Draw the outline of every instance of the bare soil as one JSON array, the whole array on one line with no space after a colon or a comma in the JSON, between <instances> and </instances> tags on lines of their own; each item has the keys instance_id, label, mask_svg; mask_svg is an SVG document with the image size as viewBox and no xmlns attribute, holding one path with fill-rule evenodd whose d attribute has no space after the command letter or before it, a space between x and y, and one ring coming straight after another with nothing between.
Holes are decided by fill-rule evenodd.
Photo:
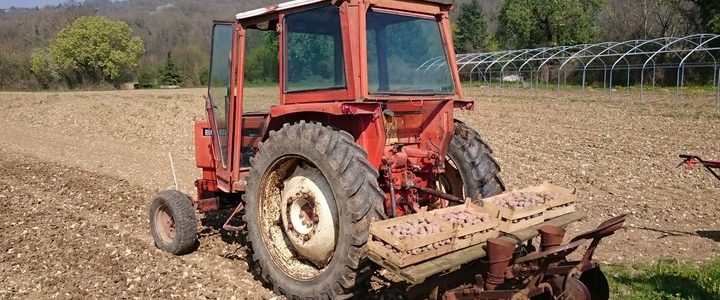
<instances>
[{"instance_id":1,"label":"bare soil","mask_svg":"<svg viewBox=\"0 0 720 300\"><path fill-rule=\"evenodd\" d=\"M587 216L587 220L571 227L570 236L595 227L604 219L623 213L630 214L625 228L604 243L595 257L606 262L652 261L667 258L701 261L717 258L720 252L720 183L702 168L690 171L677 167L680 153L691 153L710 158L720 158L720 107L714 105L715 97L711 94L686 94L678 105L675 101L673 90L645 94L647 102L641 104L637 93L615 92L610 99L606 92L568 92L484 89L469 90L467 97L477 100L476 111L461 113L459 117L481 132L493 148L503 170L502 174L508 187L514 189L549 181L558 185L577 189L580 194L580 209Z\"/></svg>"},{"instance_id":2,"label":"bare soil","mask_svg":"<svg viewBox=\"0 0 720 300\"><path fill-rule=\"evenodd\" d=\"M193 120L204 118L203 89L180 90L40 93L0 93L0 298L131 298L231 298L270 299L276 296L260 284L248 269L242 239L219 231L224 213L203 217L199 250L178 258L155 249L149 233L147 211L153 193L174 185L167 153L172 153L181 190L191 194L199 171L194 167ZM651 261L666 258L700 261L720 257L720 183L700 168L691 172L677 167L677 154L687 152L720 159L720 108L714 106L711 95L686 95L680 105L663 93L647 94L648 103L640 103L636 94L617 93L608 101L606 92L564 93L560 96L550 91L540 92L475 88L467 91L467 98L477 100L476 111L459 113L459 117L479 131L496 152L508 188L517 189L547 181L579 190L581 200L579 208L588 219L572 227L570 235L597 225L604 218L623 213L631 214L626 227L601 245L597 257L602 261L619 262ZM258 87L247 92L255 101L247 109L256 110L275 100L275 90Z\"/></svg>"}]
</instances>

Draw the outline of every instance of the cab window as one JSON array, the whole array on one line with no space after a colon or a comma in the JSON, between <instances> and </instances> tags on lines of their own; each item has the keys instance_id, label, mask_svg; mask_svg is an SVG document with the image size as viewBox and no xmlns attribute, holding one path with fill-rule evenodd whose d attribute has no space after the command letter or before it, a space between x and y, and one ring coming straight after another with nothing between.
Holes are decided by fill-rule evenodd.
<instances>
[{"instance_id":1,"label":"cab window","mask_svg":"<svg viewBox=\"0 0 720 300\"><path fill-rule=\"evenodd\" d=\"M285 46L285 69L284 80L285 92L292 92L314 90L340 89L346 87L346 82L343 55L339 8L331 5L288 15L284 18Z\"/></svg>"}]
</instances>

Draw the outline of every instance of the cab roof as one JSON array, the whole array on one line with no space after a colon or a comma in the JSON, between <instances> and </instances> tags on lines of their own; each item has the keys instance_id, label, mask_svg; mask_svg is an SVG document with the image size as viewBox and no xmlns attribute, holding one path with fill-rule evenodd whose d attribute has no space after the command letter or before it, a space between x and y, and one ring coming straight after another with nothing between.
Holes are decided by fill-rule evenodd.
<instances>
[{"instance_id":1,"label":"cab roof","mask_svg":"<svg viewBox=\"0 0 720 300\"><path fill-rule=\"evenodd\" d=\"M281 11L303 6L323 2L329 2L332 0L294 0L264 7L240 13L236 15L236 20L242 20L264 15ZM452 5L454 2L454 0L421 0L419 1L435 3L446 5Z\"/></svg>"}]
</instances>

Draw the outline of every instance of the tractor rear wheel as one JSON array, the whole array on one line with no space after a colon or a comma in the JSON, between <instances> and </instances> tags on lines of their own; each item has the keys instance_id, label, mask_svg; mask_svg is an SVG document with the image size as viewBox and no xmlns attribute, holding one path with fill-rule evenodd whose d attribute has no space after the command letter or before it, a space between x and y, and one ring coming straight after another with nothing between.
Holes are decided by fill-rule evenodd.
<instances>
[{"instance_id":1,"label":"tractor rear wheel","mask_svg":"<svg viewBox=\"0 0 720 300\"><path fill-rule=\"evenodd\" d=\"M197 245L197 221L194 209L190 199L184 194L175 190L166 190L157 194L150 206L149 215L151 231L152 236L157 247L162 250L177 255L186 254L193 251Z\"/></svg>"},{"instance_id":2,"label":"tractor rear wheel","mask_svg":"<svg viewBox=\"0 0 720 300\"><path fill-rule=\"evenodd\" d=\"M367 162L367 153L355 143L353 137L346 132L329 128L320 124L302 122L292 125L287 124L276 132L270 132L269 138L261 144L254 158L245 196L246 212L244 217L248 232L247 237L257 273L278 293L290 299L333 299L351 295L356 285L366 280L372 270L365 257L370 222L381 219L383 194L377 184L378 172Z\"/></svg>"},{"instance_id":3,"label":"tractor rear wheel","mask_svg":"<svg viewBox=\"0 0 720 300\"><path fill-rule=\"evenodd\" d=\"M501 169L498 163L492 155L492 150L482 138L479 133L464 123L456 120L454 133L447 154L445 164L445 173L439 177L439 188L445 192L464 199L469 197L476 201L480 199L496 195L505 191L505 186L499 174Z\"/></svg>"}]
</instances>

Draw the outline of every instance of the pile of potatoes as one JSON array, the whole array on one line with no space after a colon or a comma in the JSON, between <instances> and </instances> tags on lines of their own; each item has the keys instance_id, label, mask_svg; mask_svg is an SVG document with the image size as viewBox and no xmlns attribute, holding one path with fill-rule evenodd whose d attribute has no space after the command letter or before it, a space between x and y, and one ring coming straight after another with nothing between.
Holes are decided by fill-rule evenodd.
<instances>
[{"instance_id":1,"label":"pile of potatoes","mask_svg":"<svg viewBox=\"0 0 720 300\"><path fill-rule=\"evenodd\" d=\"M461 210L453 211L444 213L441 217L445 221L452 224L454 226L458 226L462 227L479 224L483 222L487 222L491 220L491 216L487 213L481 212L467 208Z\"/></svg>"},{"instance_id":2,"label":"pile of potatoes","mask_svg":"<svg viewBox=\"0 0 720 300\"><path fill-rule=\"evenodd\" d=\"M405 223L393 226L387 228L392 235L401 239L421 239L430 234L440 233L441 229L440 225L429 218L419 218L406 221Z\"/></svg>"},{"instance_id":3,"label":"pile of potatoes","mask_svg":"<svg viewBox=\"0 0 720 300\"><path fill-rule=\"evenodd\" d=\"M386 230L393 236L397 237L402 240L407 239L413 240L422 239L430 235L442 232L441 226L436 222L429 218L420 218L418 219L408 220L407 222L393 226L387 227ZM437 249L450 243L452 239L447 239L418 248L405 251L406 254L416 255L426 251ZM384 247L394 253L400 252L390 244L384 243Z\"/></svg>"},{"instance_id":4,"label":"pile of potatoes","mask_svg":"<svg viewBox=\"0 0 720 300\"><path fill-rule=\"evenodd\" d=\"M542 191L536 193L538 197L541 197L545 202L558 198L560 195L560 193L553 191Z\"/></svg>"},{"instance_id":5,"label":"pile of potatoes","mask_svg":"<svg viewBox=\"0 0 720 300\"><path fill-rule=\"evenodd\" d=\"M496 205L512 209L522 209L529 208L545 204L545 202L557 196L552 193L542 192L541 193L531 192L511 192L493 198L493 201Z\"/></svg>"}]
</instances>

